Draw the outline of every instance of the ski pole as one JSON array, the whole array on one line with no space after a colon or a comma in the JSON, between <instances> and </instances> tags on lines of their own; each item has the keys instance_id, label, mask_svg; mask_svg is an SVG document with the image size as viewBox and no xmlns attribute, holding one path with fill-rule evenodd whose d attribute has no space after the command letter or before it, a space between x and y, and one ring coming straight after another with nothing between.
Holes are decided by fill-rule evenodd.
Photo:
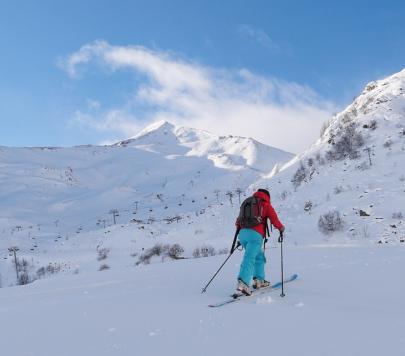
<instances>
[{"instance_id":1,"label":"ski pole","mask_svg":"<svg viewBox=\"0 0 405 356\"><path fill-rule=\"evenodd\" d=\"M238 248L239 244L240 243L236 244L236 239L239 232L239 230L237 230L235 234L235 235L231 249L231 250L228 257L226 259L222 264L220 267L210 280L202 290L201 294L202 293L206 292L207 287L210 285L213 280L217 275L237 248Z\"/></svg>"},{"instance_id":2,"label":"ski pole","mask_svg":"<svg viewBox=\"0 0 405 356\"><path fill-rule=\"evenodd\" d=\"M235 249L239 247L239 241L237 245L237 237L239 233L240 229L238 228L236 231L234 236L232 245L231 250L231 254L233 253Z\"/></svg>"},{"instance_id":3,"label":"ski pole","mask_svg":"<svg viewBox=\"0 0 405 356\"><path fill-rule=\"evenodd\" d=\"M284 281L283 264L283 233L280 232L280 237L279 235L278 241L281 245L281 277L282 291L280 295L281 297L285 297L284 288Z\"/></svg>"}]
</instances>

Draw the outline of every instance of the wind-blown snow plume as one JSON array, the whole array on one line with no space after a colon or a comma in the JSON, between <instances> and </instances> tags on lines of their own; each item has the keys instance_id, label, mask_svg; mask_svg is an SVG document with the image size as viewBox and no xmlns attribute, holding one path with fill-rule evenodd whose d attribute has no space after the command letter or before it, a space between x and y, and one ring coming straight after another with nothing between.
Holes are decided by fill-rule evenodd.
<instances>
[{"instance_id":1,"label":"wind-blown snow plume","mask_svg":"<svg viewBox=\"0 0 405 356\"><path fill-rule=\"evenodd\" d=\"M182 125L211 130L220 134L229 133L253 137L274 146L294 151L302 150L318 136L321 123L327 119L335 109L333 104L320 98L311 88L292 82L259 76L245 69L235 70L225 70L207 67L181 58L173 53L153 50L139 46L114 46L104 41L97 41L85 45L78 51L59 61L60 66L73 78L79 78L83 71L83 65L93 62L101 64L113 70L131 69L145 76L144 80L137 88L135 93L124 108L111 108L103 112L99 110L77 111L74 116L74 121L98 130L113 130L125 136L129 136L147 123L163 119ZM306 127L306 135L302 135L302 127Z\"/></svg>"}]
</instances>

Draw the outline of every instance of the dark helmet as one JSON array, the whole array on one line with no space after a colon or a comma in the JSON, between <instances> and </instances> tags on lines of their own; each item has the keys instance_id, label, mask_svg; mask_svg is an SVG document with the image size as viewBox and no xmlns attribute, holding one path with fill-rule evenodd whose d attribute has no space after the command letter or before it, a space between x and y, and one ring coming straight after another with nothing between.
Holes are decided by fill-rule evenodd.
<instances>
[{"instance_id":1,"label":"dark helmet","mask_svg":"<svg viewBox=\"0 0 405 356\"><path fill-rule=\"evenodd\" d=\"M268 190L264 189L258 189L258 192L261 192L265 194L270 198L270 194Z\"/></svg>"}]
</instances>

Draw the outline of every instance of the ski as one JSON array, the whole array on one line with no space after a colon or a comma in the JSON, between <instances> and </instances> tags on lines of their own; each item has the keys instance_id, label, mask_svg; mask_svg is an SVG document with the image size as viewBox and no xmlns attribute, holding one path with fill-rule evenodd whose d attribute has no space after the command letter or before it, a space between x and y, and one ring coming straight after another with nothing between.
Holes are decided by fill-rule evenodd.
<instances>
[{"instance_id":1,"label":"ski","mask_svg":"<svg viewBox=\"0 0 405 356\"><path fill-rule=\"evenodd\" d=\"M207 305L210 307L219 307L232 303L248 298L254 297L268 292L274 290L280 289L282 285L281 281L280 281L268 287L261 288L257 290L253 290L252 294L248 296L241 293L242 294L235 294L231 296L231 298L221 302ZM297 279L299 275L295 274L294 274L289 277L285 279L284 278L284 283L288 283L293 281Z\"/></svg>"}]
</instances>

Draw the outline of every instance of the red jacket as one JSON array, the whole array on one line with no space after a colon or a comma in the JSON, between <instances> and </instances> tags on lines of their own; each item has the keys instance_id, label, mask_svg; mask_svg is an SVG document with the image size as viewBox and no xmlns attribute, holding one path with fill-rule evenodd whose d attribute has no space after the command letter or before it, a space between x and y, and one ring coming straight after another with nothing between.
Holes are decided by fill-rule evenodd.
<instances>
[{"instance_id":1,"label":"red jacket","mask_svg":"<svg viewBox=\"0 0 405 356\"><path fill-rule=\"evenodd\" d=\"M265 193L261 192L255 192L254 196L263 200L264 200L263 205L263 213L262 217L264 222L267 221L267 218L270 219L271 224L277 229L279 230L283 228L283 224L280 221L277 215L277 214L271 204L270 199ZM265 231L265 226L264 224L260 224L252 228L263 236L265 236L266 232ZM236 225L239 230L240 228L240 224L238 218L236 221Z\"/></svg>"}]
</instances>

